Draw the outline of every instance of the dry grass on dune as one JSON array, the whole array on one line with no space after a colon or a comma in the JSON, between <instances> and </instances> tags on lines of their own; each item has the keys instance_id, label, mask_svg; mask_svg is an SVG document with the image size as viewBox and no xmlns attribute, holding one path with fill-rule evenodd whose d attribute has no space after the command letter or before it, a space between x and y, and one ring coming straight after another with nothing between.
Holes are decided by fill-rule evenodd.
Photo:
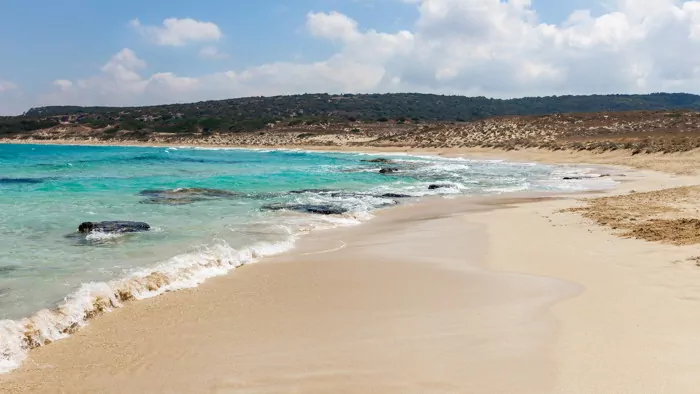
<instances>
[{"instance_id":1,"label":"dry grass on dune","mask_svg":"<svg viewBox=\"0 0 700 394\"><path fill-rule=\"evenodd\" d=\"M695 204L700 197L700 186L689 186L649 192L599 198L588 200L586 206L568 209L569 212L576 212L600 224L618 231L618 236L641 239L679 245L688 245L700 243L700 211Z\"/></svg>"}]
</instances>

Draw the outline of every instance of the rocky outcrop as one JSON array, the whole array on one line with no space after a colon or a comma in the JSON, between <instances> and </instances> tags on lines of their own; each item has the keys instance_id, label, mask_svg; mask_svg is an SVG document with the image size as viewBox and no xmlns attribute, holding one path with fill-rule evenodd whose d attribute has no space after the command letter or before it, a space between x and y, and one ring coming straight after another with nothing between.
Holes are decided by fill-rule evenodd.
<instances>
[{"instance_id":1,"label":"rocky outcrop","mask_svg":"<svg viewBox=\"0 0 700 394\"><path fill-rule=\"evenodd\" d=\"M390 167L386 168L383 168L379 170L379 173L382 174L390 174L394 173L399 172L399 169L395 167Z\"/></svg>"},{"instance_id":2,"label":"rocky outcrop","mask_svg":"<svg viewBox=\"0 0 700 394\"><path fill-rule=\"evenodd\" d=\"M266 204L261 207L262 210L276 211L283 210L288 210L306 213L310 213L326 215L335 215L347 213L348 209L338 206L327 204Z\"/></svg>"},{"instance_id":3,"label":"rocky outcrop","mask_svg":"<svg viewBox=\"0 0 700 394\"><path fill-rule=\"evenodd\" d=\"M120 233L141 232L150 230L150 225L144 222L124 221L103 221L101 222L84 222L79 225L78 230L81 233L99 232L108 233Z\"/></svg>"}]
</instances>

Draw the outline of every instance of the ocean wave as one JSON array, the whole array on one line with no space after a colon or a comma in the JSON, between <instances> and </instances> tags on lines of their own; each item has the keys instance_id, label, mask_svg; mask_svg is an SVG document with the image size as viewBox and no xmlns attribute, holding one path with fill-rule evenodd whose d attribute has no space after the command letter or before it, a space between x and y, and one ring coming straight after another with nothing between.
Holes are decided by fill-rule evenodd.
<instances>
[{"instance_id":1,"label":"ocean wave","mask_svg":"<svg viewBox=\"0 0 700 394\"><path fill-rule=\"evenodd\" d=\"M87 324L90 319L123 306L126 302L154 297L167 292L196 287L210 278L223 275L243 265L253 263L264 257L278 254L291 250L294 246L298 237L311 231L356 225L373 217L370 205L365 205L343 215L290 214L284 218L285 225L274 223L275 233L284 239L276 242L259 242L247 247L236 249L223 240L216 240L212 244L199 246L192 252L175 256L150 268L135 270L124 278L106 282L93 282L83 284L56 308L41 310L30 317L17 320L0 320L0 374L14 370L20 366L30 350L68 337ZM125 234L108 234L94 232L85 237L93 241L107 241L119 238Z\"/></svg>"},{"instance_id":2,"label":"ocean wave","mask_svg":"<svg viewBox=\"0 0 700 394\"><path fill-rule=\"evenodd\" d=\"M108 282L86 283L65 299L63 303L54 309L44 309L30 317L18 320L0 320L0 373L6 373L19 367L30 349L49 344L69 336L83 326L93 317L123 306L124 302L148 298L172 291L195 287L210 278L222 275L240 266L254 262L263 257L278 254L289 250L293 247L296 237L292 236L285 240L275 243L262 242L239 250L233 248L223 241L219 241L211 245L201 247L194 252L176 256L150 269L136 271L122 279Z\"/></svg>"}]
</instances>

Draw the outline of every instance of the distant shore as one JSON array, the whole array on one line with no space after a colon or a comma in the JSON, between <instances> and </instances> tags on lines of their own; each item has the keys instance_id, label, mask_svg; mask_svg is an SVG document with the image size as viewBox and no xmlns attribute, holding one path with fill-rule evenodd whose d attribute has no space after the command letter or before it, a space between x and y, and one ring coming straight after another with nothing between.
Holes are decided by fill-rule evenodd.
<instances>
[{"instance_id":1,"label":"distant shore","mask_svg":"<svg viewBox=\"0 0 700 394\"><path fill-rule=\"evenodd\" d=\"M114 141L55 139L0 139L0 144L72 145L81 146L129 146L152 147L186 147L240 149L281 149L338 152L380 153L398 153L436 155L447 157L467 157L487 159L502 159L512 161L531 161L554 164L592 164L620 166L685 175L695 173L700 166L700 149L671 153L636 154L628 150L619 150L602 152L574 150L554 150L535 148L508 150L496 148L433 148L405 146L339 145L272 145L265 144L249 145L221 144L192 140L172 142L150 141Z\"/></svg>"}]
</instances>

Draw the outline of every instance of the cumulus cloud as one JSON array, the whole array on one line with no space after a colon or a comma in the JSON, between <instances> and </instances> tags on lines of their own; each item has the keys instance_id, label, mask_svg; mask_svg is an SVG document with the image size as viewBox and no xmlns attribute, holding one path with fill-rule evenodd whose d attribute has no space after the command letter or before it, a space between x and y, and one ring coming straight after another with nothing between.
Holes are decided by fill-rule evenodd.
<instances>
[{"instance_id":1,"label":"cumulus cloud","mask_svg":"<svg viewBox=\"0 0 700 394\"><path fill-rule=\"evenodd\" d=\"M142 35L158 45L169 46L182 46L190 43L218 41L223 35L220 28L215 23L199 21L194 19L188 18L179 19L177 18L168 18L163 21L162 26L154 26L144 25L137 19L130 21L130 26Z\"/></svg>"},{"instance_id":2,"label":"cumulus cloud","mask_svg":"<svg viewBox=\"0 0 700 394\"><path fill-rule=\"evenodd\" d=\"M55 86L62 91L66 91L72 88L73 84L70 80L59 79L54 81L53 84Z\"/></svg>"},{"instance_id":3,"label":"cumulus cloud","mask_svg":"<svg viewBox=\"0 0 700 394\"><path fill-rule=\"evenodd\" d=\"M148 63L138 57L134 51L125 47L100 68L100 73L91 77L74 81L66 80L57 80L53 82L57 90L41 97L41 105L73 104L78 105L117 105L121 106L136 105L143 105L151 103L169 102L183 92L192 93L198 86L198 78L181 77L169 72L158 72L146 77L142 74Z\"/></svg>"},{"instance_id":4,"label":"cumulus cloud","mask_svg":"<svg viewBox=\"0 0 700 394\"><path fill-rule=\"evenodd\" d=\"M309 12L307 15L307 27L312 34L318 37L336 39L347 42L360 37L361 35L358 31L358 23L354 20L343 14L334 11L329 13L319 12L320 13Z\"/></svg>"},{"instance_id":5,"label":"cumulus cloud","mask_svg":"<svg viewBox=\"0 0 700 394\"><path fill-rule=\"evenodd\" d=\"M183 77L166 71L144 76L145 63L127 48L115 55L102 69L100 74L82 81L74 81L70 93L73 99L106 105L138 104L225 98L250 95L286 94L308 92L373 92L414 91L504 97L559 94L614 93L640 93L658 91L679 91L700 92L700 0L613 0L607 13L595 16L586 10L577 10L557 24L541 22L530 0L408 0L409 6L416 7L418 16L409 30L382 31L362 27L361 22L339 12L311 12L306 15L306 30L312 37L336 43L337 51L325 60L310 62L282 61L236 70L225 70L213 74ZM164 23L164 27L145 27L137 23L136 27L146 29L156 42L178 45L193 41L192 37L220 37L220 33L199 36L165 32L177 23ZM218 54L216 47L202 49L201 56ZM56 101L68 93L54 91Z\"/></svg>"}]
</instances>

